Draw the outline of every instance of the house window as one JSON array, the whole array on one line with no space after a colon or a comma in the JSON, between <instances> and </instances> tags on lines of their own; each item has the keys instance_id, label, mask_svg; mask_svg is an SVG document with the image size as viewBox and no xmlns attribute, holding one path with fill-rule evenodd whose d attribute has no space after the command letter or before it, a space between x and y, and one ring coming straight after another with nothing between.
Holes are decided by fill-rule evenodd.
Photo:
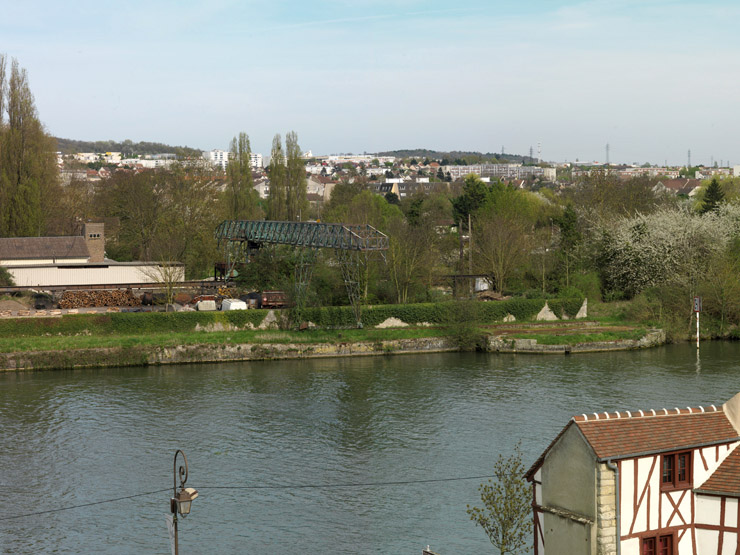
<instances>
[{"instance_id":1,"label":"house window","mask_svg":"<svg viewBox=\"0 0 740 555\"><path fill-rule=\"evenodd\" d=\"M662 456L661 469L661 489L666 490L687 488L691 487L691 452L682 452L680 453L666 454Z\"/></svg>"},{"instance_id":2,"label":"house window","mask_svg":"<svg viewBox=\"0 0 740 555\"><path fill-rule=\"evenodd\" d=\"M666 535L647 537L642 537L641 550L640 555L674 555L674 548L673 550L674 541L673 534Z\"/></svg>"}]
</instances>

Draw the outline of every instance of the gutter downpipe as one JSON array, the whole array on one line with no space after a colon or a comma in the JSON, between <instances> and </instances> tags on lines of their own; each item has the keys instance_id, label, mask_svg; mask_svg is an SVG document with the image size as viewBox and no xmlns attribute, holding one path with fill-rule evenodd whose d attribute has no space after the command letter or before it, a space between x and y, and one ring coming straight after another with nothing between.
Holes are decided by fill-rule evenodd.
<instances>
[{"instance_id":1,"label":"gutter downpipe","mask_svg":"<svg viewBox=\"0 0 740 555\"><path fill-rule=\"evenodd\" d=\"M615 484L616 506L616 554L621 555L621 542L620 538L621 534L621 517L620 499L619 476L619 467L613 463L611 459L605 461L606 466L615 472Z\"/></svg>"}]
</instances>

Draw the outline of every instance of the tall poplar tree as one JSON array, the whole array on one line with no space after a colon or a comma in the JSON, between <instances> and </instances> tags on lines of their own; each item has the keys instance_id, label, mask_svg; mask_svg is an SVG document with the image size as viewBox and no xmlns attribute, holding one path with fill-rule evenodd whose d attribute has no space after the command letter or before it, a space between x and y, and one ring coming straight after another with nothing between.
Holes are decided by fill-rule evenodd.
<instances>
[{"instance_id":1,"label":"tall poplar tree","mask_svg":"<svg viewBox=\"0 0 740 555\"><path fill-rule=\"evenodd\" d=\"M241 132L238 137L233 138L230 145L231 157L227 166L227 176L228 182L226 192L227 217L232 220L249 219L258 219L263 216L258 204L258 195L254 187L250 163L251 153L249 138L246 133Z\"/></svg>"},{"instance_id":2,"label":"tall poplar tree","mask_svg":"<svg viewBox=\"0 0 740 555\"><path fill-rule=\"evenodd\" d=\"M294 131L289 131L286 136L286 151L287 159L286 166L287 174L286 178L287 192L287 218L292 221L301 220L306 213L307 205L307 185L305 165L301 157L301 152L297 135Z\"/></svg>"},{"instance_id":3,"label":"tall poplar tree","mask_svg":"<svg viewBox=\"0 0 740 555\"><path fill-rule=\"evenodd\" d=\"M16 59L11 61L8 75L8 58L0 53L0 236L37 236L45 231L46 218L52 211L55 200L54 190L58 185L58 170L56 166L54 139L46 134L38 118L25 69L20 68Z\"/></svg>"},{"instance_id":4,"label":"tall poplar tree","mask_svg":"<svg viewBox=\"0 0 740 555\"><path fill-rule=\"evenodd\" d=\"M280 134L276 134L273 139L270 162L268 173L270 181L270 192L268 206L268 219L283 221L288 220L287 179L287 170L285 162L285 156L282 145L282 140Z\"/></svg>"}]
</instances>

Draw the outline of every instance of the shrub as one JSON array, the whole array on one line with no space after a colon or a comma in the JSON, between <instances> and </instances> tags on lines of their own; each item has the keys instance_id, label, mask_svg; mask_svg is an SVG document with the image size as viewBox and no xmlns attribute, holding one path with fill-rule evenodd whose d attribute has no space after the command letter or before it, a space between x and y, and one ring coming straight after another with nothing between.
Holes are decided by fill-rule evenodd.
<instances>
[{"instance_id":1,"label":"shrub","mask_svg":"<svg viewBox=\"0 0 740 555\"><path fill-rule=\"evenodd\" d=\"M5 287L11 287L15 286L15 284L11 274L5 268L0 266L0 286Z\"/></svg>"},{"instance_id":2,"label":"shrub","mask_svg":"<svg viewBox=\"0 0 740 555\"><path fill-rule=\"evenodd\" d=\"M458 301L451 304L448 308L447 315L448 337L455 343L459 350L464 351L468 351L481 350L484 342L484 338L479 329L481 309L482 305L475 301Z\"/></svg>"},{"instance_id":3,"label":"shrub","mask_svg":"<svg viewBox=\"0 0 740 555\"><path fill-rule=\"evenodd\" d=\"M571 286L575 288L580 292L579 295L587 298L593 301L601 301L601 285L598 274L597 272L590 272L586 273L576 273L571 276L570 280ZM559 296L564 297L569 295L562 291Z\"/></svg>"}]
</instances>

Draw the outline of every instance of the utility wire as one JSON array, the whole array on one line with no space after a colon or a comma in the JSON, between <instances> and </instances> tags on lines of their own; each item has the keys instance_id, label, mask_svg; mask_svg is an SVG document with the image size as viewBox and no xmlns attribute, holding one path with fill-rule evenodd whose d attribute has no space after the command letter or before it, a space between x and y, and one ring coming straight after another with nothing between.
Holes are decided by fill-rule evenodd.
<instances>
[{"instance_id":1,"label":"utility wire","mask_svg":"<svg viewBox=\"0 0 740 555\"><path fill-rule=\"evenodd\" d=\"M51 513L98 505L108 503L136 498L172 490L172 487L160 490L135 494L128 496L121 497L71 506L23 514L11 516L0 517L0 521L2 521L14 519Z\"/></svg>"},{"instance_id":2,"label":"utility wire","mask_svg":"<svg viewBox=\"0 0 740 555\"><path fill-rule=\"evenodd\" d=\"M212 486L206 485L198 486L198 490L212 489L250 490L265 489L323 489L404 485L427 483L452 482L458 481L475 480L490 478L490 474L481 476L476 476L445 478L380 482L350 483L318 484L259 485L249 486L230 485L226 486ZM15 519L70 510L147 496L172 490L172 487L159 490L99 501L29 513L10 516L0 517L0 521Z\"/></svg>"},{"instance_id":3,"label":"utility wire","mask_svg":"<svg viewBox=\"0 0 740 555\"><path fill-rule=\"evenodd\" d=\"M283 489L336 488L363 487L381 486L404 485L423 483L448 482L491 478L490 474L483 476L475 476L435 479L413 480L382 482L350 483L318 484L302 484L246 486L210 486L206 485L200 486L196 489L250 489Z\"/></svg>"}]
</instances>

